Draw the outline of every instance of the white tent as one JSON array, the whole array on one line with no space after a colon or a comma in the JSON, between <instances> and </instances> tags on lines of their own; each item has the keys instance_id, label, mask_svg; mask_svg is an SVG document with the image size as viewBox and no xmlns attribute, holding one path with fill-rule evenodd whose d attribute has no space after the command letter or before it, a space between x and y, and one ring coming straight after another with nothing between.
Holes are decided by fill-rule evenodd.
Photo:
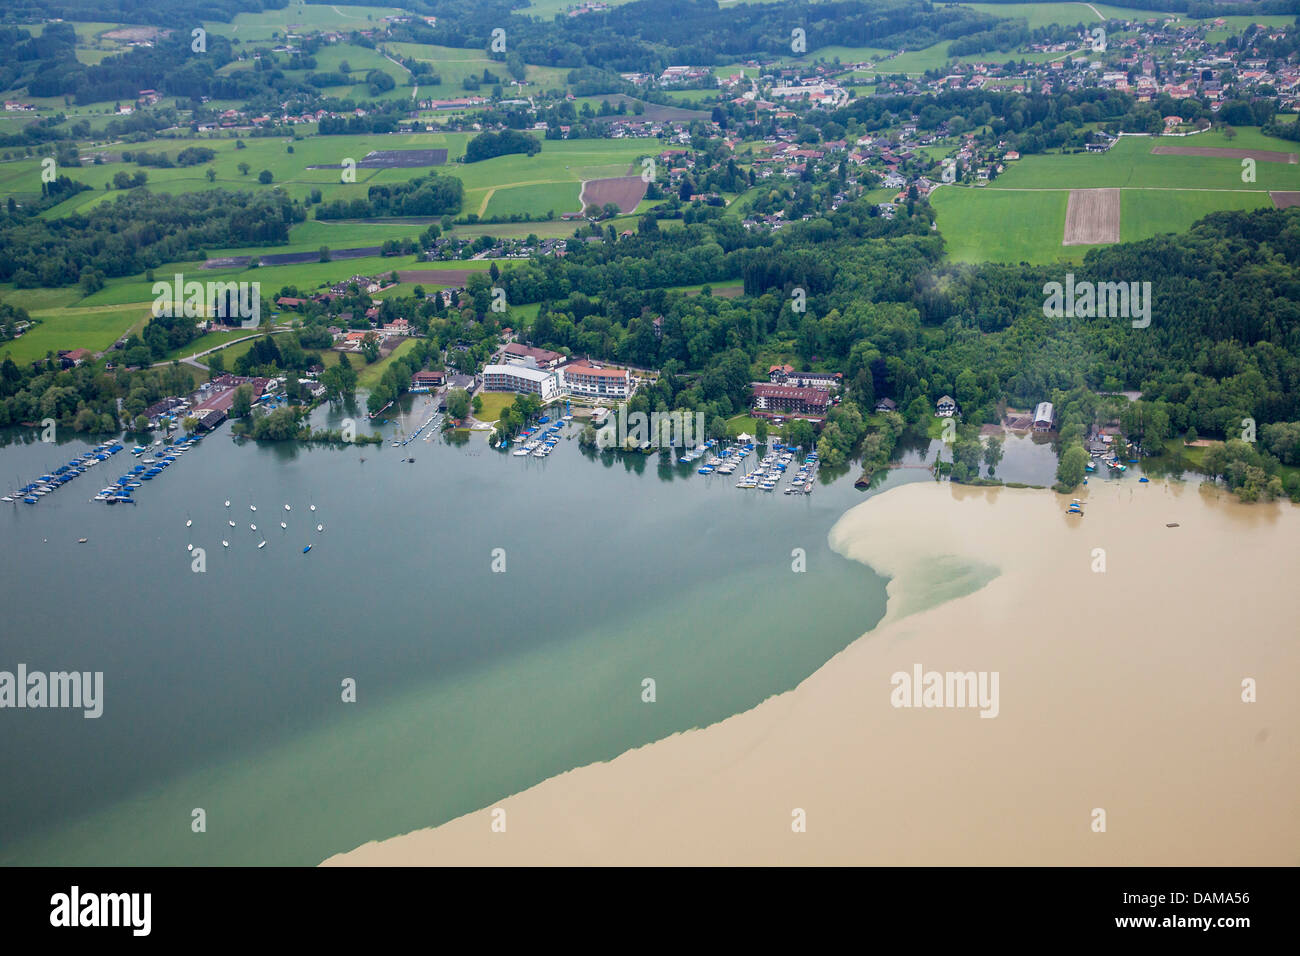
<instances>
[{"instance_id":1,"label":"white tent","mask_svg":"<svg viewBox=\"0 0 1300 956\"><path fill-rule=\"evenodd\" d=\"M753 437L743 432L737 436L737 441L742 443L746 443L752 441Z\"/></svg>"}]
</instances>

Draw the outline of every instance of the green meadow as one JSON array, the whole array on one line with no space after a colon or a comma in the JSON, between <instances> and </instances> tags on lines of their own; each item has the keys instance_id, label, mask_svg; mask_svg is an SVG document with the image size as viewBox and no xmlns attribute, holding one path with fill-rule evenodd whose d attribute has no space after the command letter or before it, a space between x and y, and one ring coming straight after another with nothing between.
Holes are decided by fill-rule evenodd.
<instances>
[{"instance_id":1,"label":"green meadow","mask_svg":"<svg viewBox=\"0 0 1300 956\"><path fill-rule=\"evenodd\" d=\"M1124 137L1106 153L1044 154L1027 156L1010 166L993 184L998 189L1027 188L1079 188L1124 187L1243 190L1300 190L1300 165L1257 162L1255 183L1242 182L1242 160L1228 157L1161 155L1152 152L1153 146L1220 147L1300 152L1300 144L1263 136L1254 128L1239 130L1237 136L1230 141L1217 132L1184 137Z\"/></svg>"},{"instance_id":2,"label":"green meadow","mask_svg":"<svg viewBox=\"0 0 1300 956\"><path fill-rule=\"evenodd\" d=\"M552 211L558 216L566 212L579 212L578 205L580 187L572 183L558 183L527 186L518 186L494 189L484 211L488 217L506 217L516 214L528 214L534 217L543 216Z\"/></svg>"},{"instance_id":3,"label":"green meadow","mask_svg":"<svg viewBox=\"0 0 1300 956\"><path fill-rule=\"evenodd\" d=\"M436 99L454 99L477 94L464 88L463 81L472 77L480 80L485 69L502 79L503 90L509 91L511 78L501 61L491 59L482 50L457 48L426 44L393 42L385 44L385 48L394 55L430 63L441 80L440 85L421 87L421 96ZM523 93L534 93L547 90L564 90L567 85L568 69L527 64ZM492 91L490 86L477 92L486 96Z\"/></svg>"},{"instance_id":4,"label":"green meadow","mask_svg":"<svg viewBox=\"0 0 1300 956\"><path fill-rule=\"evenodd\" d=\"M324 30L335 30L341 33L378 27L385 16L403 15L406 11L391 7L309 4L292 0L282 9L251 13L240 13L229 23L214 21L204 22L202 26L210 32L227 36L245 43L260 42L284 37L288 33Z\"/></svg>"},{"instance_id":5,"label":"green meadow","mask_svg":"<svg viewBox=\"0 0 1300 956\"><path fill-rule=\"evenodd\" d=\"M184 146L198 144L218 152L214 161L191 167L160 168L117 162L63 168L60 172L93 187L42 213L47 218L63 217L115 199L119 191L104 188L118 171L147 173L146 189L175 194L217 188L248 191L284 188L292 198L306 199L314 188L320 190L325 201L364 197L371 184L402 182L431 171L457 176L467 191L461 214L505 216L526 212L536 216L577 210L578 188L583 180L626 175L636 159L657 149L655 144L639 140L544 140L542 152L534 156L510 155L470 164L457 164L471 133L419 133L413 134L346 136L311 136L298 140L263 137L241 140L247 148L237 149L235 139L158 140L132 145L132 149L175 156ZM450 161L445 166L408 169L357 169L355 183L342 183L339 169L312 169L307 167L339 164L347 157L358 161L373 150L447 148ZM39 196L41 167L39 157L0 163L0 200L12 195L22 202ZM272 182L264 185L257 180L262 169L272 173ZM403 230L379 238L398 238L419 233ZM118 148L85 151L116 157ZM207 169L215 170L215 181L208 181ZM240 164L247 164L248 174L240 172Z\"/></svg>"},{"instance_id":6,"label":"green meadow","mask_svg":"<svg viewBox=\"0 0 1300 956\"><path fill-rule=\"evenodd\" d=\"M1062 247L1068 190L1024 192L996 192L982 188L943 186L934 191L930 198L949 258L958 262L980 262L987 261L1040 264L1062 260L1079 261L1088 247Z\"/></svg>"},{"instance_id":7,"label":"green meadow","mask_svg":"<svg viewBox=\"0 0 1300 956\"><path fill-rule=\"evenodd\" d=\"M1028 3L1006 4L964 3L960 5L982 13L1004 18L1026 19L1031 30L1055 24L1070 26L1081 23L1087 24L1102 21L1088 4L1080 2L1060 2L1056 3Z\"/></svg>"},{"instance_id":8,"label":"green meadow","mask_svg":"<svg viewBox=\"0 0 1300 956\"><path fill-rule=\"evenodd\" d=\"M1257 128L1241 128L1233 138L1217 131L1188 137L1125 137L1105 154L1031 155L1013 164L992 185L984 187L940 187L930 197L950 257L956 261L1054 262L1079 261L1088 247L1061 246L1070 188L1121 188L1121 241L1133 241L1168 232L1182 232L1210 212L1253 209L1270 205L1268 190L1300 190L1300 165L1256 162L1256 181L1243 184L1240 159L1152 154L1151 147L1157 144L1289 151L1287 142L1262 135Z\"/></svg>"},{"instance_id":9,"label":"green meadow","mask_svg":"<svg viewBox=\"0 0 1300 956\"><path fill-rule=\"evenodd\" d=\"M77 308L32 312L32 318L41 322L16 340L0 343L0 356L8 355L17 363L31 362L45 357L48 352L56 352L61 349L86 348L97 352L106 349L118 338L129 330L142 328L149 315L149 303L113 308Z\"/></svg>"},{"instance_id":10,"label":"green meadow","mask_svg":"<svg viewBox=\"0 0 1300 956\"><path fill-rule=\"evenodd\" d=\"M1224 211L1240 211L1273 206L1266 193L1238 191L1228 192L1177 192L1146 190L1125 190L1121 195L1121 241L1129 242L1164 233L1177 233L1186 231L1199 219L1213 212Z\"/></svg>"}]
</instances>

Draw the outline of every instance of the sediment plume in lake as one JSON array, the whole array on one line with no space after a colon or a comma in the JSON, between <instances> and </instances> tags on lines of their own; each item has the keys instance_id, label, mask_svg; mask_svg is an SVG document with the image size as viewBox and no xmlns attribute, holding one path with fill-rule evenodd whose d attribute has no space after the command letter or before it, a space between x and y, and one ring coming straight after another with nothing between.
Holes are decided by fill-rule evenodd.
<instances>
[{"instance_id":1,"label":"sediment plume in lake","mask_svg":"<svg viewBox=\"0 0 1300 956\"><path fill-rule=\"evenodd\" d=\"M1294 865L1300 862L1300 663L1295 618L1300 509L1286 502L1244 505L1213 485L1098 480L1080 492L1085 515L1066 515L1071 498L1044 491L970 488L924 482L894 488L848 511L829 533L833 548L891 578L886 618L794 689L715 725L670 737L603 763L581 767L435 828L364 845L326 864L871 864ZM957 704L961 681L929 686L928 673L972 675L972 699Z\"/></svg>"}]
</instances>

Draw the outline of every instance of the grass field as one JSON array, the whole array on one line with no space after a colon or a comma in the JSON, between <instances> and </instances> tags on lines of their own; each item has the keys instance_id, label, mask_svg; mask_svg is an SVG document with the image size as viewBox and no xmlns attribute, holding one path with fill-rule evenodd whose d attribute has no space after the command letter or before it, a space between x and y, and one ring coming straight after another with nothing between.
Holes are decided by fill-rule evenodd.
<instances>
[{"instance_id":1,"label":"grass field","mask_svg":"<svg viewBox=\"0 0 1300 956\"><path fill-rule=\"evenodd\" d=\"M1139 190L1126 190L1121 193L1121 241L1129 242L1168 232L1185 232L1195 221L1215 211L1237 211L1273 206L1267 194L1240 191L1232 192L1174 192Z\"/></svg>"},{"instance_id":2,"label":"grass field","mask_svg":"<svg viewBox=\"0 0 1300 956\"><path fill-rule=\"evenodd\" d=\"M417 339L408 339L399 344L389 355L370 365L366 365L359 370L357 382L359 388L371 389L379 383L384 373L394 360L411 351L415 347ZM358 364L354 358L354 367Z\"/></svg>"},{"instance_id":3,"label":"grass field","mask_svg":"<svg viewBox=\"0 0 1300 956\"><path fill-rule=\"evenodd\" d=\"M1086 24L1101 22L1101 18L1085 3L1077 2L1062 2L1058 3L1029 3L1007 4L967 3L960 4L982 13L1005 18L1021 18L1026 19L1031 30L1054 24L1069 26L1081 23Z\"/></svg>"},{"instance_id":4,"label":"grass field","mask_svg":"<svg viewBox=\"0 0 1300 956\"><path fill-rule=\"evenodd\" d=\"M541 152L531 157L520 155L504 156L471 164L452 166L448 171L462 179L466 192L465 211L486 215L494 214L490 208L496 193L507 191L505 213L531 211L537 215L554 208L556 214L577 210L577 191L581 181L625 175L637 157L657 151L657 147L641 140L570 140L546 141Z\"/></svg>"},{"instance_id":5,"label":"grass field","mask_svg":"<svg viewBox=\"0 0 1300 956\"><path fill-rule=\"evenodd\" d=\"M485 69L502 79L503 90L509 91L514 89L526 94L550 90L566 89L568 69L527 64L523 88L509 86L511 78L501 62L490 59L482 50L467 49L415 43L393 42L384 45L391 54L430 63L441 80L440 85L421 87L421 96L434 99L449 100L474 94L463 86L464 79L472 77L480 80ZM492 90L489 86L480 92L485 95Z\"/></svg>"},{"instance_id":6,"label":"grass field","mask_svg":"<svg viewBox=\"0 0 1300 956\"><path fill-rule=\"evenodd\" d=\"M990 261L1039 264L1061 260L1080 262L1087 247L1062 247L1068 190L1025 192L996 192L980 189L945 186L932 193L931 200L949 257L958 262Z\"/></svg>"},{"instance_id":7,"label":"grass field","mask_svg":"<svg viewBox=\"0 0 1300 956\"><path fill-rule=\"evenodd\" d=\"M575 211L581 181L625 175L639 157L656 149L642 140L547 140L537 156L510 155L470 164L454 163L464 152L470 133L347 136L310 136L295 142L285 138L246 139L246 148L238 149L233 139L155 140L131 146L137 150L174 155L195 141L218 152L213 162L191 167L164 169L145 167L148 190L178 194L217 188L242 191L282 188L293 198L304 199L317 188L325 201L364 197L371 184L403 182L432 171L461 178L467 192L461 214L498 215ZM449 161L445 166L409 169L357 169L355 183L342 183L339 170L308 168L341 163L344 158L360 159L375 149L447 148ZM59 170L91 188L42 213L45 218L58 218L115 200L120 191L104 188L118 171L134 173L142 167L114 161ZM0 202L12 195L21 203L40 195L40 158L0 163ZM417 235L424 227L395 229L372 227L371 239L400 238ZM265 169L272 173L272 184L258 183L258 173ZM217 179L210 183L205 172L215 169ZM250 172L241 174L239 164L246 163ZM115 158L117 148L101 151ZM348 246L370 243L347 241ZM337 228L320 223L322 229Z\"/></svg>"},{"instance_id":8,"label":"grass field","mask_svg":"<svg viewBox=\"0 0 1300 956\"><path fill-rule=\"evenodd\" d=\"M515 214L527 214L537 217L553 212L557 217L566 212L579 212L578 196L580 187L574 183L548 183L526 186L517 186L493 189L487 198L483 213L489 217L505 217Z\"/></svg>"},{"instance_id":9,"label":"grass field","mask_svg":"<svg viewBox=\"0 0 1300 956\"><path fill-rule=\"evenodd\" d=\"M344 33L381 25L384 16L403 14L403 10L392 7L309 4L292 0L281 10L269 10L257 13L240 13L229 23L210 21L202 24L209 32L236 38L245 43L264 41L303 29L326 30L332 29Z\"/></svg>"},{"instance_id":10,"label":"grass field","mask_svg":"<svg viewBox=\"0 0 1300 956\"><path fill-rule=\"evenodd\" d=\"M1288 142L1263 136L1256 128L1242 128L1231 139L1217 131L1184 138L1124 138L1106 154L1041 155L1024 157L990 186L981 188L943 187L930 197L950 256L954 261L1078 262L1088 247L1061 247L1069 188L1121 188L1120 241L1133 241L1168 232L1183 232L1204 215L1217 211L1269 207L1268 189L1300 189L1300 166L1257 162L1255 183L1242 183L1240 160L1227 158L1151 154L1156 143L1251 149L1287 150Z\"/></svg>"},{"instance_id":11,"label":"grass field","mask_svg":"<svg viewBox=\"0 0 1300 956\"><path fill-rule=\"evenodd\" d=\"M56 352L61 349L86 348L96 352L106 349L119 337L133 328L142 328L149 315L149 303L113 308L60 309L52 312L33 313L33 318L39 318L41 322L15 341L0 343L0 356L7 355L20 364L41 359L50 351Z\"/></svg>"},{"instance_id":12,"label":"grass field","mask_svg":"<svg viewBox=\"0 0 1300 956\"><path fill-rule=\"evenodd\" d=\"M1300 190L1300 165L1257 162L1255 183L1243 183L1241 160L1235 158L1158 155L1151 152L1152 146L1223 147L1241 149L1255 148L1300 153L1300 144L1264 136L1255 128L1242 128L1231 141L1218 132L1182 137L1124 137L1105 154L1030 155L1010 166L993 184L997 189L1028 188L1168 187L1234 190Z\"/></svg>"}]
</instances>

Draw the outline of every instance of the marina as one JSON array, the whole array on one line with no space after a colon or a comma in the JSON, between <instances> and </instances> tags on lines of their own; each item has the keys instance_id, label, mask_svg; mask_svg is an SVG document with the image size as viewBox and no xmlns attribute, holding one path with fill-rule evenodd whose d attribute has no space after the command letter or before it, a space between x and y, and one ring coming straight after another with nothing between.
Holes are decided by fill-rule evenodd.
<instances>
[{"instance_id":1,"label":"marina","mask_svg":"<svg viewBox=\"0 0 1300 956\"><path fill-rule=\"evenodd\" d=\"M552 422L548 416L542 415L536 424L524 429L511 440L521 445L510 453L513 457L547 458L559 442L561 433L567 421L571 420L571 415ZM497 443L497 449L505 448L505 441Z\"/></svg>"},{"instance_id":2,"label":"marina","mask_svg":"<svg viewBox=\"0 0 1300 956\"><path fill-rule=\"evenodd\" d=\"M39 504L40 499L52 493L123 450L125 446L115 441L109 441L96 446L89 451L61 465L48 474L44 474L1 498L5 502L21 502L31 505ZM99 494L103 495L110 490L119 501L123 498L129 499L132 491L141 484L129 474Z\"/></svg>"},{"instance_id":3,"label":"marina","mask_svg":"<svg viewBox=\"0 0 1300 956\"><path fill-rule=\"evenodd\" d=\"M436 430L441 424L443 417L441 413L435 411L432 415L408 436L403 439L394 439L391 443L392 447L403 447L415 440L427 429L431 426Z\"/></svg>"},{"instance_id":4,"label":"marina","mask_svg":"<svg viewBox=\"0 0 1300 956\"><path fill-rule=\"evenodd\" d=\"M168 446L156 441L155 446L161 446L156 458L141 458L141 463L132 467L131 471L104 488L90 500L103 502L110 505L121 503L136 504L132 492L143 486L143 482L154 480L173 464L189 449L195 446L201 440L197 434L187 438L179 439ZM132 454L140 457L146 449L142 449L138 454L134 449Z\"/></svg>"}]
</instances>

